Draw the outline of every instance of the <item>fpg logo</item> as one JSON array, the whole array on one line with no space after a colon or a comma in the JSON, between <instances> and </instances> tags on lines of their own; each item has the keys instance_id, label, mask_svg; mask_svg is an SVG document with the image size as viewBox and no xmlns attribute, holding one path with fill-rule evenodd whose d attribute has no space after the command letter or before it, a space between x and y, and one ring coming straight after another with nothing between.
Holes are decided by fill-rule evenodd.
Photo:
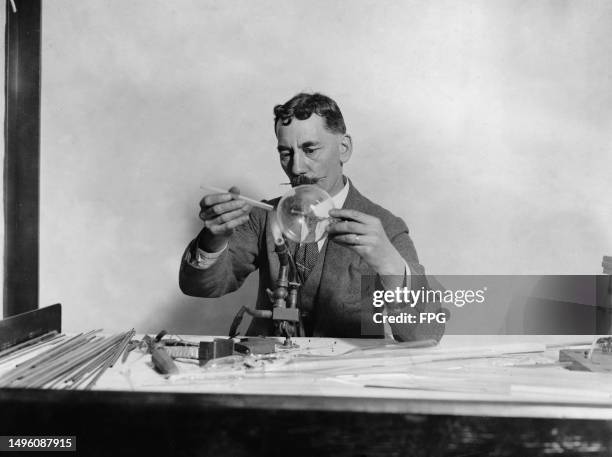
<instances>
[{"instance_id":1,"label":"fpg logo","mask_svg":"<svg viewBox=\"0 0 612 457\"><path fill-rule=\"evenodd\" d=\"M438 313L426 312L420 312L419 315L419 323L429 323L436 322L441 324L446 322L446 313L442 312Z\"/></svg>"}]
</instances>

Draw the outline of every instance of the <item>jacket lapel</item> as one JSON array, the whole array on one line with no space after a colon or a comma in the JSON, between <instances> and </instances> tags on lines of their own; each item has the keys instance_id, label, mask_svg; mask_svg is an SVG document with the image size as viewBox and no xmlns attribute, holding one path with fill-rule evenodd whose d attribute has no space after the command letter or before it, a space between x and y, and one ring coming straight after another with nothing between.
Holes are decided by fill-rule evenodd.
<instances>
[{"instance_id":1,"label":"jacket lapel","mask_svg":"<svg viewBox=\"0 0 612 457\"><path fill-rule=\"evenodd\" d=\"M320 316L325 314L326 311L331 311L331 308L337 309L338 304L332 303L334 297L338 297L337 289L345 289L349 287L349 276L350 264L359 263L360 259L359 255L350 249L332 241L326 241L327 247L323 261L322 270L320 277L320 283L317 302L318 303L317 312ZM353 185L349 180L350 185L348 194L342 209L351 209L363 211L363 198Z\"/></svg>"}]
</instances>

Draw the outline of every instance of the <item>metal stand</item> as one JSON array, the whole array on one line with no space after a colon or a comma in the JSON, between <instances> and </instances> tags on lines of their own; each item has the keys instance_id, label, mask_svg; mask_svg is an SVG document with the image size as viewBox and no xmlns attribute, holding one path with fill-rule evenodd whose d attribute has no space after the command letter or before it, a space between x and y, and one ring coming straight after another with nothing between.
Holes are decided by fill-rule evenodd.
<instances>
[{"instance_id":1,"label":"metal stand","mask_svg":"<svg viewBox=\"0 0 612 457\"><path fill-rule=\"evenodd\" d=\"M299 337L305 334L298 307L298 291L301 284L297 280L297 271L285 242L276 242L276 250L280 264L279 274L273 291L268 288L267 292L272 304L272 310L253 310L245 306L240 309L233 320L229 333L229 337L235 337L239 326L245 313L257 318L273 319L274 323L274 336L285 336L284 347L294 347L291 337Z\"/></svg>"}]
</instances>

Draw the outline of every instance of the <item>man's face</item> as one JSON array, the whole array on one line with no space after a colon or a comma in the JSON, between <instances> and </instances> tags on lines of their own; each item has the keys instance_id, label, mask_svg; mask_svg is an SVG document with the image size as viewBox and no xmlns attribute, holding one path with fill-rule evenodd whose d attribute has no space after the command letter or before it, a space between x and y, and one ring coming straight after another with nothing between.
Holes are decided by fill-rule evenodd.
<instances>
[{"instance_id":1,"label":"man's face","mask_svg":"<svg viewBox=\"0 0 612 457\"><path fill-rule=\"evenodd\" d=\"M333 133L325 128L325 119L313 113L310 118L303 120L293 118L290 124L285 126L279 121L276 127L276 131L280 161L282 167L294 186L314 180L318 186L324 189L333 196L343 188L342 166L351 156L351 141L348 135Z\"/></svg>"}]
</instances>

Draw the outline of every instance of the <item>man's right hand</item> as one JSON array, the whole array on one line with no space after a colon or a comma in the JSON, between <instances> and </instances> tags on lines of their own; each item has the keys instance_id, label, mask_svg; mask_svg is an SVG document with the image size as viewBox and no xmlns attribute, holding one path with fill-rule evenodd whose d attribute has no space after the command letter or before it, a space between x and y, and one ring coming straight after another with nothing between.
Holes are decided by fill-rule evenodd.
<instances>
[{"instance_id":1,"label":"man's right hand","mask_svg":"<svg viewBox=\"0 0 612 457\"><path fill-rule=\"evenodd\" d=\"M204 222L205 229L200 236L198 240L198 247L203 250L211 253L220 251L224 247L235 228L249 220L249 214L252 208L248 203L234 196L240 193L239 189L234 186L226 193L219 193L206 195L200 202L201 210L199 216Z\"/></svg>"}]
</instances>

